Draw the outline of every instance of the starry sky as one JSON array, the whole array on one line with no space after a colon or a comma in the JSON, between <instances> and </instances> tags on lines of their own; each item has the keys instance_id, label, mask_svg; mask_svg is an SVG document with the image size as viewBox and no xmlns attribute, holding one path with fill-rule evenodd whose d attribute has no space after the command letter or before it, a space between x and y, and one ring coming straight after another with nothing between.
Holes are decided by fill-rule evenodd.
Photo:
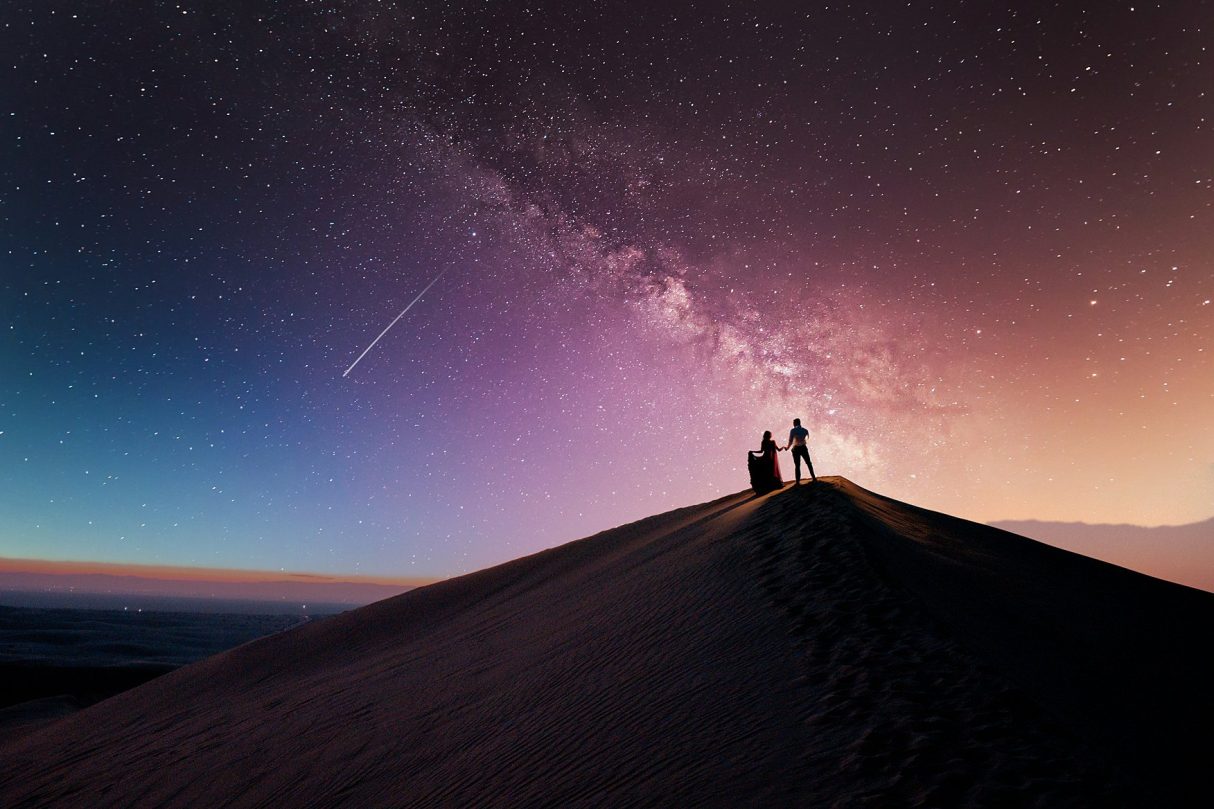
<instances>
[{"instance_id":1,"label":"starry sky","mask_svg":"<svg viewBox=\"0 0 1214 809\"><path fill-rule=\"evenodd\" d=\"M0 556L393 576L450 576L746 487L745 454L769 428L782 443L793 416L805 420L818 474L839 474L890 496L979 521L1024 518L1153 524L1194 522L1214 514L1214 53L1214 6L1207 2L920 3L328 2L38 2L5 2L0 29ZM342 373L421 290L437 283L345 377Z\"/></svg>"}]
</instances>

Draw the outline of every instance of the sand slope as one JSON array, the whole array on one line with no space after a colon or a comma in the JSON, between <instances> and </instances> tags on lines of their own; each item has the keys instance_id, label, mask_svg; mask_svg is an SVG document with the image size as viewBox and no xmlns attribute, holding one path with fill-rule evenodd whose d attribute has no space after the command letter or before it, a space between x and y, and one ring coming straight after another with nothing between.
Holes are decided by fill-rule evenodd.
<instances>
[{"instance_id":1,"label":"sand slope","mask_svg":"<svg viewBox=\"0 0 1214 809\"><path fill-rule=\"evenodd\" d=\"M1002 532L880 498L840 479L757 498L744 494L654 517L511 563L425 588L235 649L167 675L0 748L0 806L343 806L530 805L1076 806L1129 804L1202 805L1213 794L1196 767L1214 752L1208 737L1187 748L1177 734L1186 727L1211 727L1214 711L1206 685L1214 680L1214 596L1154 580Z\"/></svg>"}]
</instances>

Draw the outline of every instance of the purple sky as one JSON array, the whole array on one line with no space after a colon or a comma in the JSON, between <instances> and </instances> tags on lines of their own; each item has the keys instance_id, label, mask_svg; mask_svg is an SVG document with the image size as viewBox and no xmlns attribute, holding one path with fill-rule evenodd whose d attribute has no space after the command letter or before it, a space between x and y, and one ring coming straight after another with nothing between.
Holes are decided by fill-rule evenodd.
<instances>
[{"instance_id":1,"label":"purple sky","mask_svg":"<svg viewBox=\"0 0 1214 809\"><path fill-rule=\"evenodd\" d=\"M1069 3L1062 9L963 3L889 9L888 4L813 5L452 4L436 7L381 3L84 4L10 3L1 15L0 190L0 556L404 576L449 576L747 486L743 456L769 428L782 440L794 416L805 420L818 473L841 474L888 495L973 519L1028 518L1157 524L1203 520L1214 502L1214 266L1207 2L1152 9L1125 4ZM345 378L341 373L433 278L447 272Z\"/></svg>"}]
</instances>

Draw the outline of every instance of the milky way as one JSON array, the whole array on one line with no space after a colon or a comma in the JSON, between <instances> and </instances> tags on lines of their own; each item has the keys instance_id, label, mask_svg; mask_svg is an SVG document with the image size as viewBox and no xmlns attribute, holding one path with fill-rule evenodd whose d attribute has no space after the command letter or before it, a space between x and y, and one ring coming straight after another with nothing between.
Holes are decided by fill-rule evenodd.
<instances>
[{"instance_id":1,"label":"milky way","mask_svg":"<svg viewBox=\"0 0 1214 809\"><path fill-rule=\"evenodd\" d=\"M747 486L743 458L766 428L782 439L795 416L809 426L816 468L911 502L976 519L1024 518L1163 523L1208 518L1214 498L1214 265L1209 3L1157 9L1089 2L1029 11L1021 4L787 6L515 3L53 3L7 4L1 14L0 253L5 334L0 355L0 556L437 576L457 573ZM361 359L359 353L440 270L447 275Z\"/></svg>"}]
</instances>

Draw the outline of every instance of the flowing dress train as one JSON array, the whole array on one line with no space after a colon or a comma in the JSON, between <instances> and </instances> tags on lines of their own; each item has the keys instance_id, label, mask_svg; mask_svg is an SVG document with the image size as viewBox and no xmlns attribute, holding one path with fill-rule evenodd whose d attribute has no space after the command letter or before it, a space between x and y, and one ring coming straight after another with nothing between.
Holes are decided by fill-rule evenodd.
<instances>
[{"instance_id":1,"label":"flowing dress train","mask_svg":"<svg viewBox=\"0 0 1214 809\"><path fill-rule=\"evenodd\" d=\"M763 440L760 451L749 451L748 456L748 467L750 474L752 488L758 495L781 488L783 484L778 458L777 446L773 439Z\"/></svg>"}]
</instances>

